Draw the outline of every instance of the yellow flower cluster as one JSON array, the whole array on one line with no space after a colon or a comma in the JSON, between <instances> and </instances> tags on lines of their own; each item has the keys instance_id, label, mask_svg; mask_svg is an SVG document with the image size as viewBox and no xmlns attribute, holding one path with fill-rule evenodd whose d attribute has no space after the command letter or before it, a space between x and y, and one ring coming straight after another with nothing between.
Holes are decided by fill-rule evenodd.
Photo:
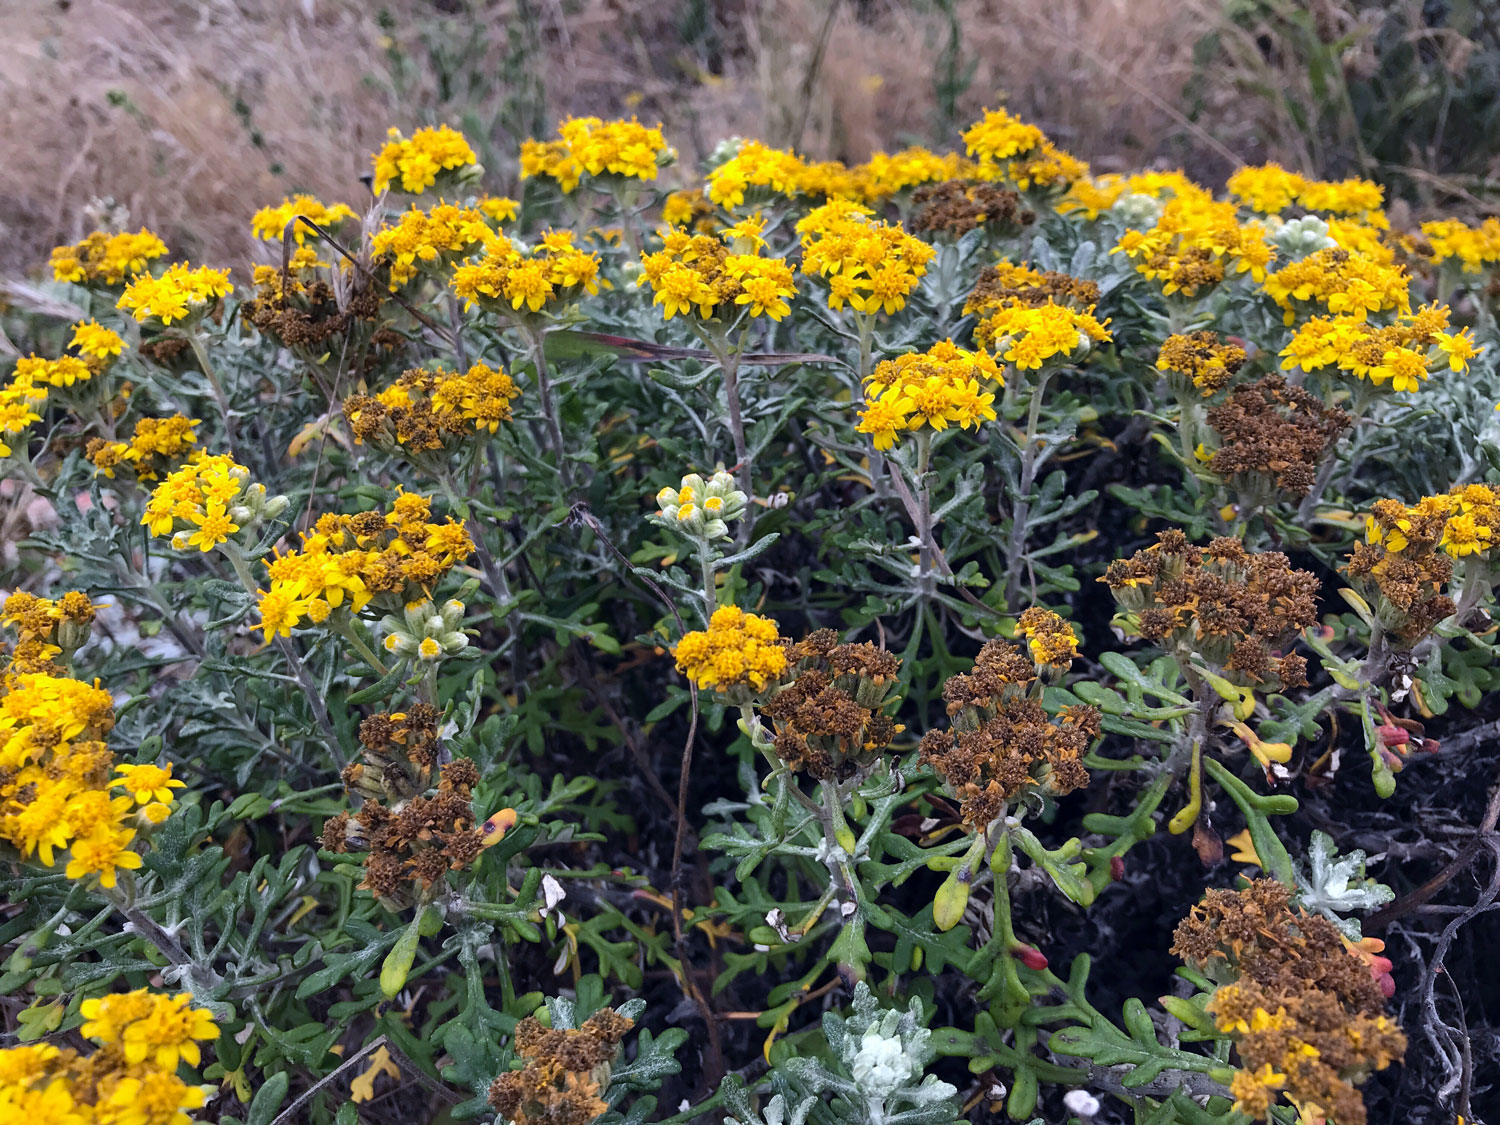
<instances>
[{"instance_id":1,"label":"yellow flower cluster","mask_svg":"<svg viewBox=\"0 0 1500 1125\"><path fill-rule=\"evenodd\" d=\"M356 614L373 602L377 610L400 613L408 604L430 599L436 583L475 549L464 525L450 518L441 523L433 523L430 498L402 491L387 512L372 511L351 515L328 513L318 519L312 532L303 535L300 549L266 560L270 589L259 592L260 627L267 640L276 635L287 637L305 618L312 624L322 624L334 611L343 607Z\"/></svg>"},{"instance_id":2,"label":"yellow flower cluster","mask_svg":"<svg viewBox=\"0 0 1500 1125\"><path fill-rule=\"evenodd\" d=\"M523 143L520 156L520 170L523 179L543 175L555 180L564 194L574 191L584 175L596 176L611 175L648 181L656 179L659 168L676 156L658 127L646 127L634 119L605 121L597 117L568 118L559 125L557 140L545 142L530 139Z\"/></svg>"},{"instance_id":3,"label":"yellow flower cluster","mask_svg":"<svg viewBox=\"0 0 1500 1125\"><path fill-rule=\"evenodd\" d=\"M261 208L251 218L251 229L253 237L267 241L279 242L284 238L288 225L296 218L301 216L326 228L334 226L346 219L355 218L355 212L348 206L341 203L326 205L311 195L297 194L283 199L280 204ZM299 222L292 230L292 236L298 246L303 245L311 230Z\"/></svg>"},{"instance_id":4,"label":"yellow flower cluster","mask_svg":"<svg viewBox=\"0 0 1500 1125\"><path fill-rule=\"evenodd\" d=\"M32 355L17 359L10 379L0 386L0 457L10 457L12 450L6 439L19 439L41 416L38 411L53 390L70 390L76 386L90 383L124 348L123 340L117 334L93 321L76 323L70 346L78 350L82 355L65 355L52 360Z\"/></svg>"},{"instance_id":5,"label":"yellow flower cluster","mask_svg":"<svg viewBox=\"0 0 1500 1125\"><path fill-rule=\"evenodd\" d=\"M792 152L772 148L754 140L743 142L738 153L709 172L706 195L707 202L731 209L742 205L750 191L769 196L839 199L878 204L907 189L923 184L958 178L989 178L979 166L956 153L936 153L916 145L895 153L875 152L867 162L851 167L837 161L807 162ZM663 214L663 221L683 226L695 217L691 208L693 192L676 202L677 211Z\"/></svg>"},{"instance_id":6,"label":"yellow flower cluster","mask_svg":"<svg viewBox=\"0 0 1500 1125\"><path fill-rule=\"evenodd\" d=\"M977 178L1005 180L1023 191L1033 188L1066 187L1088 176L1088 166L1054 145L1038 127L1024 122L1002 109L986 110L983 117L964 132L963 137L968 153L979 161Z\"/></svg>"},{"instance_id":7,"label":"yellow flower cluster","mask_svg":"<svg viewBox=\"0 0 1500 1125\"><path fill-rule=\"evenodd\" d=\"M81 355L92 359L105 360L121 355L126 345L118 333L101 325L95 319L73 324L73 335L68 346L74 349Z\"/></svg>"},{"instance_id":8,"label":"yellow flower cluster","mask_svg":"<svg viewBox=\"0 0 1500 1125\"><path fill-rule=\"evenodd\" d=\"M167 247L158 236L144 228L135 233L123 232L112 234L95 231L78 244L58 247L51 252L51 266L55 280L80 284L101 283L107 286L117 285L129 277L146 271L150 261L167 254Z\"/></svg>"},{"instance_id":9,"label":"yellow flower cluster","mask_svg":"<svg viewBox=\"0 0 1500 1125\"><path fill-rule=\"evenodd\" d=\"M1112 252L1123 252L1136 263L1136 271L1151 280L1162 282L1164 294L1192 297L1224 280L1228 272L1247 273L1257 282L1265 281L1274 252L1260 223L1241 223L1232 203L1218 202L1199 188L1173 196L1163 204L1160 217L1150 230L1126 230Z\"/></svg>"},{"instance_id":10,"label":"yellow flower cluster","mask_svg":"<svg viewBox=\"0 0 1500 1125\"><path fill-rule=\"evenodd\" d=\"M1341 247L1322 249L1284 266L1265 278L1263 289L1283 310L1284 324L1291 326L1300 314L1307 315L1310 306L1320 306L1330 314L1364 320L1370 313L1410 308L1407 276L1403 268Z\"/></svg>"},{"instance_id":11,"label":"yellow flower cluster","mask_svg":"<svg viewBox=\"0 0 1500 1125\"><path fill-rule=\"evenodd\" d=\"M731 209L744 204L748 191L764 188L763 194L784 196L835 197L856 198L859 194L855 177L846 166L839 162L807 163L792 152L772 148L754 140L746 140L736 154L713 169L707 178L707 195L712 204Z\"/></svg>"},{"instance_id":12,"label":"yellow flower cluster","mask_svg":"<svg viewBox=\"0 0 1500 1125\"><path fill-rule=\"evenodd\" d=\"M1388 554L1399 554L1415 542L1436 540L1436 546L1455 559L1471 555L1487 554L1491 548L1500 544L1500 495L1488 484L1473 484L1454 488L1449 493L1421 498L1417 505L1407 508L1396 501L1379 501L1366 521L1366 543L1383 546Z\"/></svg>"},{"instance_id":13,"label":"yellow flower cluster","mask_svg":"<svg viewBox=\"0 0 1500 1125\"><path fill-rule=\"evenodd\" d=\"M197 440L194 428L201 421L176 414L165 418L142 417L138 420L128 441L122 442L91 439L86 450L88 458L105 477L114 478L117 470L123 467L142 481L156 480L192 452Z\"/></svg>"},{"instance_id":14,"label":"yellow flower cluster","mask_svg":"<svg viewBox=\"0 0 1500 1125\"><path fill-rule=\"evenodd\" d=\"M141 273L131 281L117 302L117 307L130 311L137 321L143 322L153 317L167 325L205 310L211 301L227 295L233 288L228 279L229 270L206 267L191 267L183 263L174 263L159 277Z\"/></svg>"},{"instance_id":15,"label":"yellow flower cluster","mask_svg":"<svg viewBox=\"0 0 1500 1125\"><path fill-rule=\"evenodd\" d=\"M220 1033L209 1012L192 1007L191 994L167 995L142 989L83 1000L79 1010L85 1020L79 1032L100 1046L90 1055L45 1043L25 1044L0 1051L0 1121L41 1125L190 1125L189 1112L205 1105L205 1087L185 1082L177 1074L180 1062L196 1067L202 1061L198 1042L216 1039Z\"/></svg>"},{"instance_id":16,"label":"yellow flower cluster","mask_svg":"<svg viewBox=\"0 0 1500 1125\"><path fill-rule=\"evenodd\" d=\"M383 226L372 238L372 251L376 258L389 266L390 284L393 290L418 275L424 263L430 263L435 268L453 263L494 236L484 212L476 208L455 205L441 202L425 211L414 206L402 214L396 224Z\"/></svg>"},{"instance_id":17,"label":"yellow flower cluster","mask_svg":"<svg viewBox=\"0 0 1500 1125\"><path fill-rule=\"evenodd\" d=\"M1387 383L1397 392L1415 392L1430 373L1444 366L1461 374L1479 351L1468 329L1448 332L1450 309L1445 305L1428 305L1412 313L1401 313L1393 324L1383 327L1373 325L1362 315L1315 317L1300 327L1280 354L1283 368L1313 372L1332 367L1381 387Z\"/></svg>"},{"instance_id":18,"label":"yellow flower cluster","mask_svg":"<svg viewBox=\"0 0 1500 1125\"><path fill-rule=\"evenodd\" d=\"M37 385L29 376L22 375L19 369L13 378L0 387L0 457L10 457L13 452L11 442L22 443L31 424L42 419L36 408L46 402L48 394L46 385Z\"/></svg>"},{"instance_id":19,"label":"yellow flower cluster","mask_svg":"<svg viewBox=\"0 0 1500 1125\"><path fill-rule=\"evenodd\" d=\"M1430 247L1433 261L1440 265L1450 260L1458 260L1463 273L1479 274L1500 264L1500 218L1489 217L1476 227L1468 225L1458 220L1442 220L1422 223L1421 233Z\"/></svg>"},{"instance_id":20,"label":"yellow flower cluster","mask_svg":"<svg viewBox=\"0 0 1500 1125\"><path fill-rule=\"evenodd\" d=\"M598 256L573 245L573 232L551 230L543 234L539 245L524 251L505 236L493 236L486 241L482 256L467 260L455 269L449 285L472 308L476 303L491 310L541 312L546 305L574 298L583 292L596 295L600 286Z\"/></svg>"},{"instance_id":21,"label":"yellow flower cluster","mask_svg":"<svg viewBox=\"0 0 1500 1125\"><path fill-rule=\"evenodd\" d=\"M6 678L25 673L63 674L63 670L54 660L59 655L69 656L86 642L97 608L82 591L72 591L55 600L41 598L23 591L16 591L7 597L0 611L0 623L16 631L19 638L8 654L8 663L3 674Z\"/></svg>"},{"instance_id":22,"label":"yellow flower cluster","mask_svg":"<svg viewBox=\"0 0 1500 1125\"><path fill-rule=\"evenodd\" d=\"M761 223L758 215L720 232L719 236L693 235L683 228L667 228L662 231L663 249L642 255L643 269L638 284L650 287L654 294L653 304L661 306L665 319L695 313L704 320L717 316L730 320L741 307L752 317L765 316L778 321L790 311L789 300L797 295L792 269L783 259L762 257Z\"/></svg>"},{"instance_id":23,"label":"yellow flower cluster","mask_svg":"<svg viewBox=\"0 0 1500 1125\"><path fill-rule=\"evenodd\" d=\"M802 240L802 273L824 278L829 285L828 307L838 311L845 303L858 312L873 314L877 312L895 313L904 307L908 296L918 288L936 251L930 245L905 232L899 225L875 220L867 207L845 200L834 200L809 212L795 227Z\"/></svg>"},{"instance_id":24,"label":"yellow flower cluster","mask_svg":"<svg viewBox=\"0 0 1500 1125\"><path fill-rule=\"evenodd\" d=\"M1229 192L1251 210L1264 214L1279 214L1294 204L1309 212L1357 216L1363 221L1384 230L1389 225L1383 210L1384 195L1382 186L1356 177L1336 182L1312 180L1272 162L1264 165L1242 167L1229 177L1226 186Z\"/></svg>"},{"instance_id":25,"label":"yellow flower cluster","mask_svg":"<svg viewBox=\"0 0 1500 1125\"><path fill-rule=\"evenodd\" d=\"M954 179L978 177L980 169L957 153L938 154L919 146L913 146L892 154L875 151L867 162L853 169L860 199L869 203L887 199L907 189L928 183L936 183Z\"/></svg>"},{"instance_id":26,"label":"yellow flower cluster","mask_svg":"<svg viewBox=\"0 0 1500 1125\"><path fill-rule=\"evenodd\" d=\"M1026 638L1033 660L1037 665L1066 668L1079 656L1076 634L1070 625L1056 613L1040 607L1030 607L1021 614L1017 623L1017 635Z\"/></svg>"},{"instance_id":27,"label":"yellow flower cluster","mask_svg":"<svg viewBox=\"0 0 1500 1125\"><path fill-rule=\"evenodd\" d=\"M1055 206L1062 214L1079 215L1091 222L1113 208L1126 196L1144 196L1156 199L1175 196L1203 196L1203 190L1179 171L1149 171L1126 175L1110 173L1093 178L1077 179Z\"/></svg>"},{"instance_id":28,"label":"yellow flower cluster","mask_svg":"<svg viewBox=\"0 0 1500 1125\"><path fill-rule=\"evenodd\" d=\"M113 699L107 690L68 677L53 658L84 643L96 608L84 594L74 591L53 602L20 592L6 599L2 618L19 636L0 686L0 839L13 846L22 858L51 868L65 858L65 875L72 880L97 876L103 887L115 887L118 870L139 868L143 860L130 846L138 830L159 824L169 815L174 789L183 785L171 777L171 768L151 765L118 766L103 739L113 725Z\"/></svg>"},{"instance_id":29,"label":"yellow flower cluster","mask_svg":"<svg viewBox=\"0 0 1500 1125\"><path fill-rule=\"evenodd\" d=\"M672 650L677 668L701 689L722 692L748 687L759 693L783 675L788 667L787 653L774 620L745 612L734 605L717 608L711 616L708 629L687 632Z\"/></svg>"},{"instance_id":30,"label":"yellow flower cluster","mask_svg":"<svg viewBox=\"0 0 1500 1125\"><path fill-rule=\"evenodd\" d=\"M476 154L462 135L448 126L418 128L409 139L394 127L388 130L388 141L374 157L374 190L378 195L394 184L408 194L419 194L436 184L439 174L445 172L460 173L460 179L470 178L478 171Z\"/></svg>"},{"instance_id":31,"label":"yellow flower cluster","mask_svg":"<svg viewBox=\"0 0 1500 1125\"><path fill-rule=\"evenodd\" d=\"M47 388L58 389L70 388L79 383L86 383L92 379L95 369L85 360L72 356L64 356L51 360L32 355L17 360L12 382L23 387L34 388L45 392Z\"/></svg>"},{"instance_id":32,"label":"yellow flower cluster","mask_svg":"<svg viewBox=\"0 0 1500 1125\"><path fill-rule=\"evenodd\" d=\"M171 537L174 549L183 550L193 547L206 553L230 538L262 513L277 514L287 505L284 496L268 503L263 485L249 483L249 470L227 455L210 455L198 450L188 461L165 477L153 491L140 522L156 537Z\"/></svg>"},{"instance_id":33,"label":"yellow flower cluster","mask_svg":"<svg viewBox=\"0 0 1500 1125\"><path fill-rule=\"evenodd\" d=\"M1065 363L1078 360L1097 343L1104 343L1111 339L1106 322L1100 323L1090 311L1050 302L1033 306L1016 303L997 308L987 313L975 329L976 339L990 347L1006 361L1020 370L1038 370L1050 362Z\"/></svg>"},{"instance_id":34,"label":"yellow flower cluster","mask_svg":"<svg viewBox=\"0 0 1500 1125\"><path fill-rule=\"evenodd\" d=\"M982 422L995 420L994 389L1004 384L1003 376L991 355L983 350L972 352L955 346L949 339L920 354L912 353L879 363L868 380L858 432L871 434L876 449L890 449L902 433L927 429L940 432L953 424L965 429L977 428Z\"/></svg>"},{"instance_id":35,"label":"yellow flower cluster","mask_svg":"<svg viewBox=\"0 0 1500 1125\"><path fill-rule=\"evenodd\" d=\"M396 382L375 396L350 396L342 406L357 443L370 442L390 449L398 445L414 451L444 448L446 439L468 437L479 431L497 432L500 422L512 420L512 403L520 394L519 388L503 369L497 369L476 362L463 374L414 368L403 373Z\"/></svg>"}]
</instances>

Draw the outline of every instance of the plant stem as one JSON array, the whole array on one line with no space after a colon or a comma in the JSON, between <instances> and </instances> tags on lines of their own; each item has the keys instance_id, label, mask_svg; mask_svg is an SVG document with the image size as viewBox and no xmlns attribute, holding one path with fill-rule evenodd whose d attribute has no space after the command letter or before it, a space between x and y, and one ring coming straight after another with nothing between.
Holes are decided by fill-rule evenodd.
<instances>
[{"instance_id":1,"label":"plant stem","mask_svg":"<svg viewBox=\"0 0 1500 1125\"><path fill-rule=\"evenodd\" d=\"M226 440L232 453L237 443L234 424L230 412L227 396L207 353L205 345L198 331L186 332L186 336L203 373L209 383L223 420Z\"/></svg>"},{"instance_id":2,"label":"plant stem","mask_svg":"<svg viewBox=\"0 0 1500 1125\"><path fill-rule=\"evenodd\" d=\"M571 494L573 487L571 469L566 459L563 437L545 355L545 332L528 328L525 333L533 362L544 419L564 494Z\"/></svg>"},{"instance_id":3,"label":"plant stem","mask_svg":"<svg viewBox=\"0 0 1500 1125\"><path fill-rule=\"evenodd\" d=\"M934 531L931 510L931 492L929 473L933 432L925 427L916 433L915 438L917 453L916 476L915 482L918 502L917 529L919 544L919 562L918 587L921 597L928 598L933 593L935 548Z\"/></svg>"},{"instance_id":4,"label":"plant stem","mask_svg":"<svg viewBox=\"0 0 1500 1125\"><path fill-rule=\"evenodd\" d=\"M1011 531L1007 548L1007 577L1005 594L1007 607L1013 608L1019 593L1020 570L1026 541L1026 525L1029 512L1029 499L1038 468L1037 441L1044 392L1051 373L1044 367L1039 373L1030 399L1024 444L1021 450L1019 488L1014 503Z\"/></svg>"},{"instance_id":5,"label":"plant stem","mask_svg":"<svg viewBox=\"0 0 1500 1125\"><path fill-rule=\"evenodd\" d=\"M375 652L370 648L360 636L352 618L336 626L341 635L345 637L358 654L371 668L379 676L383 677L390 671L383 663Z\"/></svg>"},{"instance_id":6,"label":"plant stem","mask_svg":"<svg viewBox=\"0 0 1500 1125\"><path fill-rule=\"evenodd\" d=\"M716 557L708 542L704 541L699 544L702 585L705 607L705 625L718 607L715 568Z\"/></svg>"}]
</instances>

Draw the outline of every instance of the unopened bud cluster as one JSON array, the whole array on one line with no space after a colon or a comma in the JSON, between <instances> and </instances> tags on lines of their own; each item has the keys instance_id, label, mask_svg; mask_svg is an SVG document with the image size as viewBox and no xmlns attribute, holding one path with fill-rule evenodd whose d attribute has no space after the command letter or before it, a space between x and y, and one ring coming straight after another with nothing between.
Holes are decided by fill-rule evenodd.
<instances>
[{"instance_id":1,"label":"unopened bud cluster","mask_svg":"<svg viewBox=\"0 0 1500 1125\"><path fill-rule=\"evenodd\" d=\"M451 598L439 608L427 600L409 603L400 616L391 613L382 619L382 625L387 632L384 645L389 653L422 661L434 662L446 656L452 657L465 649L470 641L462 628L465 609L464 603Z\"/></svg>"},{"instance_id":2,"label":"unopened bud cluster","mask_svg":"<svg viewBox=\"0 0 1500 1125\"><path fill-rule=\"evenodd\" d=\"M741 518L745 513L748 501L746 494L736 488L734 479L727 471L719 470L706 480L696 472L684 476L678 488L666 487L659 491L656 498L661 510L657 521L674 527L687 536L712 540L728 538L728 523Z\"/></svg>"}]
</instances>

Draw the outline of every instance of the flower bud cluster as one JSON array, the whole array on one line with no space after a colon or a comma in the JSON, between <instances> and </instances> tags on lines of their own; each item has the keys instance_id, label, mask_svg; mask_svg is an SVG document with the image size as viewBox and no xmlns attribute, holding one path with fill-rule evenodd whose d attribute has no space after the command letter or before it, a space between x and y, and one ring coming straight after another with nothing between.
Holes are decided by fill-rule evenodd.
<instances>
[{"instance_id":1,"label":"flower bud cluster","mask_svg":"<svg viewBox=\"0 0 1500 1125\"><path fill-rule=\"evenodd\" d=\"M691 537L718 541L728 537L728 524L742 518L747 508L748 496L736 488L734 478L721 468L706 480L695 472L683 477L678 488L665 487L657 493L656 499L661 509L655 521Z\"/></svg>"},{"instance_id":2,"label":"flower bud cluster","mask_svg":"<svg viewBox=\"0 0 1500 1125\"><path fill-rule=\"evenodd\" d=\"M452 598L438 608L429 599L408 603L401 615L389 614L380 622L387 633L383 646L393 654L426 662L433 662L456 655L468 646L469 640L462 627L465 610L464 602Z\"/></svg>"}]
</instances>

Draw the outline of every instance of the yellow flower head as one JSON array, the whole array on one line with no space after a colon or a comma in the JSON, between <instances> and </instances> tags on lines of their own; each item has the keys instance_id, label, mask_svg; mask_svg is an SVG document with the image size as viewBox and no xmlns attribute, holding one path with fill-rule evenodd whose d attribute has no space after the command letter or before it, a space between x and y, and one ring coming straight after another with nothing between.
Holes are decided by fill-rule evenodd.
<instances>
[{"instance_id":1,"label":"yellow flower head","mask_svg":"<svg viewBox=\"0 0 1500 1125\"><path fill-rule=\"evenodd\" d=\"M700 688L724 692L737 687L748 687L759 692L785 673L789 661L774 620L745 612L737 607L725 605L713 613L707 630L687 632L672 650L678 669Z\"/></svg>"},{"instance_id":2,"label":"yellow flower head","mask_svg":"<svg viewBox=\"0 0 1500 1125\"><path fill-rule=\"evenodd\" d=\"M409 139L393 126L388 132L388 141L373 158L374 174L374 191L378 194L395 184L407 194L419 194L434 186L442 173L457 173L459 179L474 179L480 171L475 152L460 133L447 126L418 128Z\"/></svg>"}]
</instances>

